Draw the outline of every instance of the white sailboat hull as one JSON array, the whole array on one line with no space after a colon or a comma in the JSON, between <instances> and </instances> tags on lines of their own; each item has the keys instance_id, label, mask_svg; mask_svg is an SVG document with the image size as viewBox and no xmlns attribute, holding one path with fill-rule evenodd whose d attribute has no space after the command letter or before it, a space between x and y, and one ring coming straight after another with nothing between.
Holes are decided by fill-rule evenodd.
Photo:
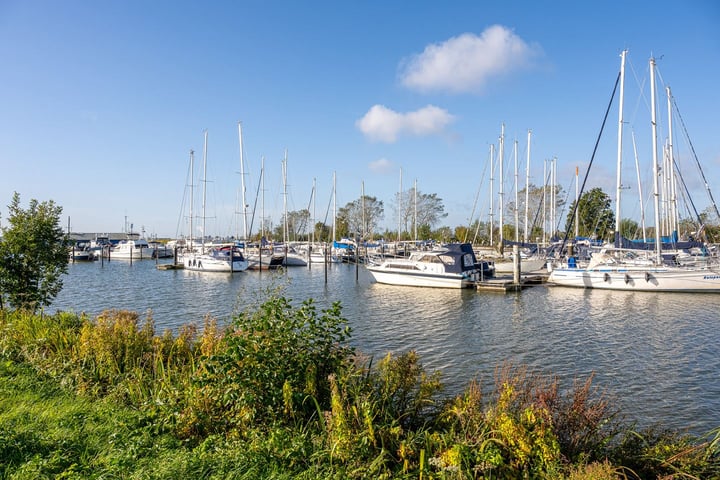
<instances>
[{"instance_id":1,"label":"white sailboat hull","mask_svg":"<svg viewBox=\"0 0 720 480\"><path fill-rule=\"evenodd\" d=\"M246 259L229 261L229 259L218 258L214 256L206 254L198 254L190 253L184 255L182 259L184 269L192 271L211 272L220 272L224 273L241 272L247 270L249 265Z\"/></svg>"},{"instance_id":2,"label":"white sailboat hull","mask_svg":"<svg viewBox=\"0 0 720 480\"><path fill-rule=\"evenodd\" d=\"M720 292L720 269L649 268L616 267L618 268L601 268L592 270L567 268L560 268L552 271L548 279L549 283L560 286L612 290L636 291L679 292Z\"/></svg>"}]
</instances>

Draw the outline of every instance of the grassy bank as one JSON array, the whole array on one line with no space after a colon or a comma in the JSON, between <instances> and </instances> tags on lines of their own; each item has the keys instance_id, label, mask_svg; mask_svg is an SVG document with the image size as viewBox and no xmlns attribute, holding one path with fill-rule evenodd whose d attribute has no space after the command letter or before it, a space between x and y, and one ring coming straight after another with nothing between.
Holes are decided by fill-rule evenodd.
<instances>
[{"instance_id":1,"label":"grassy bank","mask_svg":"<svg viewBox=\"0 0 720 480\"><path fill-rule=\"evenodd\" d=\"M237 315L225 330L206 318L202 329L188 325L176 335L155 332L152 320L127 311L108 311L93 319L69 313L44 316L0 310L0 478L395 478L442 479L487 478L560 478L575 479L646 478L720 478L720 429L701 438L659 429L635 430L588 378L568 387L520 366L500 365L492 389L485 390L473 382L458 396L445 396L440 372L427 372L414 351L377 360L364 357L349 346L350 333L339 304L319 312L311 300L298 305L277 294L259 306Z\"/></svg>"}]
</instances>

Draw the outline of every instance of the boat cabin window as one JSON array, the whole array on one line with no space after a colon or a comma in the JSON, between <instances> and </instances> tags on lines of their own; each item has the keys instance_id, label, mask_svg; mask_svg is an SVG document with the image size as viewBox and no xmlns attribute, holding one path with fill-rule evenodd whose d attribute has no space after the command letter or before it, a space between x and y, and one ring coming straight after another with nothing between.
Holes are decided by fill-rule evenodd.
<instances>
[{"instance_id":1,"label":"boat cabin window","mask_svg":"<svg viewBox=\"0 0 720 480\"><path fill-rule=\"evenodd\" d=\"M440 260L441 258L442 263L444 263L447 265L455 265L456 261L456 257L449 255L439 255Z\"/></svg>"},{"instance_id":2,"label":"boat cabin window","mask_svg":"<svg viewBox=\"0 0 720 480\"><path fill-rule=\"evenodd\" d=\"M472 267L474 264L473 257L471 254L467 253L463 255L463 267Z\"/></svg>"},{"instance_id":3,"label":"boat cabin window","mask_svg":"<svg viewBox=\"0 0 720 480\"><path fill-rule=\"evenodd\" d=\"M418 260L425 263L442 263L442 261L435 255L424 255Z\"/></svg>"}]
</instances>

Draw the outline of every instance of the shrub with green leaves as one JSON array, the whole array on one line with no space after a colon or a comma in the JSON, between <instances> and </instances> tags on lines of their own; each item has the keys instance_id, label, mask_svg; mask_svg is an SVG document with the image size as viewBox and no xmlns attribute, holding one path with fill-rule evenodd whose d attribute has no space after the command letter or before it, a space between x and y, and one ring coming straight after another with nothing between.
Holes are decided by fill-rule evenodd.
<instances>
[{"instance_id":1,"label":"shrub with green leaves","mask_svg":"<svg viewBox=\"0 0 720 480\"><path fill-rule=\"evenodd\" d=\"M354 350L345 343L351 332L341 314L341 305L337 301L328 309L318 312L312 300L307 300L299 307L293 307L286 297L272 297L255 310L242 312L234 318L216 352L202 362L195 378L196 391L184 416L186 433L200 434L241 429L252 422L285 423L305 422L320 410L330 409L330 390L329 375L339 373L350 364Z\"/></svg>"}]
</instances>

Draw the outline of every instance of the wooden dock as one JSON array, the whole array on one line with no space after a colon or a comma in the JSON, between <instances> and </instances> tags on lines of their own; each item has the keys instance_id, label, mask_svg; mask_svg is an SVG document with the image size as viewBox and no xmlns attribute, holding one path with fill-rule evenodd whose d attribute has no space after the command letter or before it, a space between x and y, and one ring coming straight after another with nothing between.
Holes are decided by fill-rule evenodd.
<instances>
[{"instance_id":1,"label":"wooden dock","mask_svg":"<svg viewBox=\"0 0 720 480\"><path fill-rule=\"evenodd\" d=\"M544 284L547 280L547 275L539 274L528 274L524 275L521 275L519 283L514 283L512 275L508 276L495 277L476 282L475 286L477 291L495 292L504 293L520 291L526 287Z\"/></svg>"},{"instance_id":2,"label":"wooden dock","mask_svg":"<svg viewBox=\"0 0 720 480\"><path fill-rule=\"evenodd\" d=\"M184 265L182 264L177 264L167 263L165 264L159 264L155 267L160 270L177 270L184 269Z\"/></svg>"}]
</instances>

